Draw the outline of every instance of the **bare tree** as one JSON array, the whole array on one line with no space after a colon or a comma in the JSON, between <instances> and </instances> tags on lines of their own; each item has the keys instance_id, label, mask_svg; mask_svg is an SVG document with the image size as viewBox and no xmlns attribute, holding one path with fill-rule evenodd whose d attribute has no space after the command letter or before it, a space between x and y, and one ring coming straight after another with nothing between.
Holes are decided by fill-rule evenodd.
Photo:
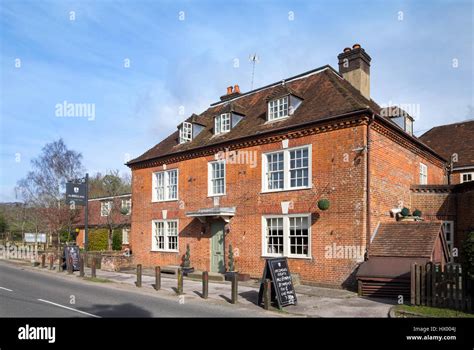
<instances>
[{"instance_id":1,"label":"bare tree","mask_svg":"<svg viewBox=\"0 0 474 350\"><path fill-rule=\"evenodd\" d=\"M17 188L27 207L34 208L40 212L46 222L47 226L51 233L56 235L58 240L58 248L60 243L60 235L61 231L68 228L77 218L80 211L76 209L72 210L65 202L65 186L68 181L82 176L84 172L81 162L82 158L81 154L67 148L63 140L60 139L44 146L40 155L31 161L32 170L27 173L26 177L18 181Z\"/></svg>"}]
</instances>

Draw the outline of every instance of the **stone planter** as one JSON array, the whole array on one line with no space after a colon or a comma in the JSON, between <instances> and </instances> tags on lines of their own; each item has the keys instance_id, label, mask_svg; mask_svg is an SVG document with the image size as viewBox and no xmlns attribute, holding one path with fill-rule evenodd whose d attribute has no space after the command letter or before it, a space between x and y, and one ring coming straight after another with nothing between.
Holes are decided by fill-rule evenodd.
<instances>
[{"instance_id":1,"label":"stone planter","mask_svg":"<svg viewBox=\"0 0 474 350\"><path fill-rule=\"evenodd\" d=\"M195 269L192 267L182 267L183 275L185 276L189 276L187 275L193 273Z\"/></svg>"},{"instance_id":2,"label":"stone planter","mask_svg":"<svg viewBox=\"0 0 474 350\"><path fill-rule=\"evenodd\" d=\"M250 280L250 275L248 274L244 274L240 273L237 271L227 271L229 272L225 272L224 275L226 281L231 281L234 274L237 274L237 280L243 282Z\"/></svg>"}]
</instances>

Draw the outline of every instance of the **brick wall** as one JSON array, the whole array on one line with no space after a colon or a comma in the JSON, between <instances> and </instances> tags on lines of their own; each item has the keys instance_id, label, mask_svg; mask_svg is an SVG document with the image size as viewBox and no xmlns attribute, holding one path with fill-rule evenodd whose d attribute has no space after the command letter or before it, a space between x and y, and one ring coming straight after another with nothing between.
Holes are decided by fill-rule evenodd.
<instances>
[{"instance_id":1,"label":"brick wall","mask_svg":"<svg viewBox=\"0 0 474 350\"><path fill-rule=\"evenodd\" d=\"M419 175L420 163L425 164L428 168L428 184L444 184L446 181L443 165L440 161L429 156L415 153L406 146L397 142L392 138L393 132L380 127L371 128L370 171L371 231L372 233L379 222L390 221L394 220L390 213L391 209L396 208L400 205L407 207L413 210L418 206L411 202L410 189L412 185L419 184Z\"/></svg>"}]
</instances>

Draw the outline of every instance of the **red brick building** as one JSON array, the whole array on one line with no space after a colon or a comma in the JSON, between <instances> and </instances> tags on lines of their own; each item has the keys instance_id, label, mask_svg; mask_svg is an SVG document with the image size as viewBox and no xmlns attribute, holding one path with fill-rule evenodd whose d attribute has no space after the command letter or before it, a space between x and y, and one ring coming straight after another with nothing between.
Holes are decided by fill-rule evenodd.
<instances>
[{"instance_id":1,"label":"red brick building","mask_svg":"<svg viewBox=\"0 0 474 350\"><path fill-rule=\"evenodd\" d=\"M425 143L449 161L450 171L450 184L456 184L474 181L474 120L468 121L434 127L419 137Z\"/></svg>"},{"instance_id":2,"label":"red brick building","mask_svg":"<svg viewBox=\"0 0 474 350\"><path fill-rule=\"evenodd\" d=\"M89 199L88 212L88 219L89 235L94 235L97 229L105 229L120 230L122 237L122 249L131 248L129 238L130 234L131 216L132 211L131 202L131 194L125 194L117 196L109 197L104 197ZM76 240L77 245L83 248L85 243L84 214L85 210L82 210L79 221L81 224L76 226L79 230Z\"/></svg>"},{"instance_id":3,"label":"red brick building","mask_svg":"<svg viewBox=\"0 0 474 350\"><path fill-rule=\"evenodd\" d=\"M405 206L411 207L411 186L421 184L446 184L446 160L411 134L413 119L402 113L389 113L370 98L370 57L358 44L338 55L339 71L327 65L243 94L237 86L228 88L227 93L200 115L194 114L178 126L178 130L128 164L132 171L132 186L133 204L131 242L135 261L146 265L180 265L188 244L191 252L191 263L194 268L222 273L226 270L228 250L232 246L238 271L260 278L265 257L286 256L292 273L298 274L303 282L322 285L344 286L353 284L355 270L363 259L375 229L380 222L394 221L393 211ZM323 211L317 207L321 199L329 200L329 208Z\"/></svg>"}]
</instances>

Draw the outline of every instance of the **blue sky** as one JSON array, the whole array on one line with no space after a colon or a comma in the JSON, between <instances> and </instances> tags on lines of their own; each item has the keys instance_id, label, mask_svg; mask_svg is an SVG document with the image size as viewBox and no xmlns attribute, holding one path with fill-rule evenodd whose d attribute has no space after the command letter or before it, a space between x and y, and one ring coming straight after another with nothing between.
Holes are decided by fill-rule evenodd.
<instances>
[{"instance_id":1,"label":"blue sky","mask_svg":"<svg viewBox=\"0 0 474 350\"><path fill-rule=\"evenodd\" d=\"M62 137L70 148L83 153L83 165L91 173L113 169L128 172L125 161L140 155L174 130L179 122L193 113L200 113L224 94L227 86L239 84L242 91L250 91L251 67L248 56L255 52L261 57L255 72L254 88L327 64L337 68L337 55L345 47L359 42L372 57L371 76L371 96L379 104L412 104L419 110L414 130L419 134L433 126L473 119L473 10L471 1L288 1L120 1L110 0L88 1L22 1L0 0L1 64L0 97L0 201L13 201L15 183L27 173L31 159L37 156L44 144ZM95 104L95 118L74 117L62 118L55 116L56 104L65 102ZM124 67L128 58L130 66Z\"/></svg>"}]
</instances>

